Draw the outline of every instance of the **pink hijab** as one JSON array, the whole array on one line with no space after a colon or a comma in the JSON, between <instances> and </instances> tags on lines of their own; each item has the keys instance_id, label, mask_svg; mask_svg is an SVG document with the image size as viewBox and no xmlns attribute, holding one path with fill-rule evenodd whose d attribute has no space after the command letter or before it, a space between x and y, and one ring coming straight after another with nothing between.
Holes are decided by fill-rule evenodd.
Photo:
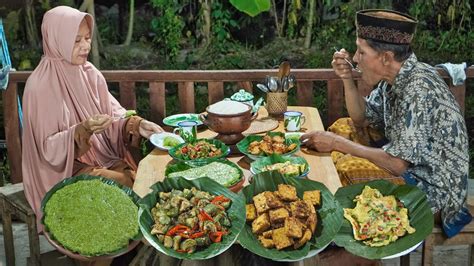
<instances>
[{"instance_id":1,"label":"pink hijab","mask_svg":"<svg viewBox=\"0 0 474 266\"><path fill-rule=\"evenodd\" d=\"M88 61L83 65L72 65L71 61L73 48L80 24L85 17L93 33L93 19L91 15L66 6L61 6L52 9L45 13L42 24L43 47L44 55L40 62L27 81L23 97L24 117L22 156L22 165L24 188L26 197L38 217L38 230L43 230L39 223L41 216L41 201L45 194L58 182L72 175L74 160L74 153L75 147L74 134L76 126L95 114L107 114L113 116L120 116L126 111L109 92L105 79L99 71ZM91 135L91 149L77 160L92 166L108 167L128 156L122 138L123 120L113 123L111 127L101 134Z\"/></svg>"}]
</instances>

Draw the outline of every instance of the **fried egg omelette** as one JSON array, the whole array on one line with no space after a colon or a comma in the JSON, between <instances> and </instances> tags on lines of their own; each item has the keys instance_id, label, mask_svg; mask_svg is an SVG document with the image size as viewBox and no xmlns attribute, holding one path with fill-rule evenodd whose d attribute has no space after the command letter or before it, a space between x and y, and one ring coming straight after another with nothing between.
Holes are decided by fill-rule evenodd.
<instances>
[{"instance_id":1,"label":"fried egg omelette","mask_svg":"<svg viewBox=\"0 0 474 266\"><path fill-rule=\"evenodd\" d=\"M361 194L355 197L356 207L352 209L348 208L344 208L344 216L352 225L355 240L362 240L365 245L376 247L385 246L403 236L407 233L411 234L415 232L415 228L410 226L408 216L408 209L392 195L384 196L376 189L374 189L369 186L365 186Z\"/></svg>"}]
</instances>

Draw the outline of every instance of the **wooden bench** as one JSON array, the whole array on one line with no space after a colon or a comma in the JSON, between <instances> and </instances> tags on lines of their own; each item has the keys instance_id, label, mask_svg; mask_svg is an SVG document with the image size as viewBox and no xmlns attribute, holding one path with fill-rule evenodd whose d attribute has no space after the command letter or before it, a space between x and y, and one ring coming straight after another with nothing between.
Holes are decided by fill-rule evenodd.
<instances>
[{"instance_id":1,"label":"wooden bench","mask_svg":"<svg viewBox=\"0 0 474 266\"><path fill-rule=\"evenodd\" d=\"M162 125L162 120L166 115L166 84L172 83L177 85L177 89L180 113L192 113L196 112L195 103L195 83L207 84L208 94L208 103L211 104L224 98L224 85L228 83L234 83L248 91L252 91L255 84L263 81L267 75L276 75L278 70L218 70L206 71L192 70L186 71L152 70L148 71L134 70L121 70L119 71L101 71L108 83L118 83L120 90L119 101L126 109L136 109L136 83L141 81L149 84L149 92L150 120ZM16 193L10 193L0 190L1 205L8 206L3 208L2 216L6 216L3 223L4 232L12 232L11 221L11 214L17 214L18 218L29 225L29 234L36 232L36 225L30 221L35 220L31 209L26 201L22 188L21 155L21 139L17 99L21 85L25 83L31 72L26 70L10 73L10 80L7 90L2 92L2 98L4 123L7 146L8 160L11 173L10 180L14 183L21 183L16 186ZM314 96L317 92L315 83L322 81L326 88L328 109L326 125L330 125L334 121L343 116L344 102L343 85L332 69L291 69L297 80L296 93L297 104L303 106L313 106ZM464 111L466 85L449 87ZM39 245L36 237L30 236L31 263L39 263ZM5 241L9 241L5 246L8 265L14 265L14 249L10 234ZM355 74L359 90L362 95L366 95L371 89L360 79L360 74ZM474 79L474 67L469 67L466 71L467 79ZM437 69L443 78L449 79L448 73L441 69Z\"/></svg>"},{"instance_id":2,"label":"wooden bench","mask_svg":"<svg viewBox=\"0 0 474 266\"><path fill-rule=\"evenodd\" d=\"M30 256L28 263L30 265L40 265L40 252L39 237L37 232L36 217L32 209L26 200L22 183L18 183L16 184L3 187L0 187L0 206L2 207L1 212L6 259L7 265L15 265L15 259L14 242L12 226L12 216L27 224L28 229Z\"/></svg>"}]
</instances>

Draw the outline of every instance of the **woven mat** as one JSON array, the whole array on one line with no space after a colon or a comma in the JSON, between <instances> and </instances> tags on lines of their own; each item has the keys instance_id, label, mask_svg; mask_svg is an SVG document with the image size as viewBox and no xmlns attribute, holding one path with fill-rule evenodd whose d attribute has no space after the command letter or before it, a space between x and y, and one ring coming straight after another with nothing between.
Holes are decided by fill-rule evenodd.
<instances>
[{"instance_id":1,"label":"woven mat","mask_svg":"<svg viewBox=\"0 0 474 266\"><path fill-rule=\"evenodd\" d=\"M261 133L265 132L270 131L278 127L279 123L278 121L270 117L265 117L261 118L258 118L253 121L248 129L241 134L247 135Z\"/></svg>"}]
</instances>

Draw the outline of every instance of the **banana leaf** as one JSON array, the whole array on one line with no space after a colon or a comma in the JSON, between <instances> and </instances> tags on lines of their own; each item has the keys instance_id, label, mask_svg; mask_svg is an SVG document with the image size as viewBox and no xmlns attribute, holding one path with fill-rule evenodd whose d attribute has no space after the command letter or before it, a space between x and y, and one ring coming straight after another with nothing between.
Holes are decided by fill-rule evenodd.
<instances>
[{"instance_id":1,"label":"banana leaf","mask_svg":"<svg viewBox=\"0 0 474 266\"><path fill-rule=\"evenodd\" d=\"M248 148L250 144L254 141L260 141L262 140L264 136L258 135L249 135L236 144L237 147L239 151L247 156L251 159L253 160L257 160L257 159L269 156L269 153L268 155L262 152L261 154L257 155L252 154L248 152ZM296 148L286 153L282 154L283 155L289 155L293 154L299 150L300 148L300 143L299 139L290 138L290 139L285 138L285 137L285 133L279 132L269 132L266 134L272 137L275 136L280 136L286 139L285 140L285 145L289 145L293 143L297 144Z\"/></svg>"},{"instance_id":2,"label":"banana leaf","mask_svg":"<svg viewBox=\"0 0 474 266\"><path fill-rule=\"evenodd\" d=\"M41 204L41 209L43 213L46 213L45 210L46 205L54 193L63 188L79 181L88 180L99 180L103 183L111 186L115 186L121 189L132 201L137 206L140 198L131 188L122 185L118 183L113 180L102 177L96 176L87 175L83 175L75 176L67 178L59 182L48 191L44 197ZM44 226L45 233L47 233L53 242L62 247L66 250L79 255L86 258L89 258L106 255L113 257L117 255L123 254L129 248L126 246L109 254L97 254L93 256L79 254L76 252L70 250L66 247L62 246L49 231L47 227L44 222L46 215L43 215L41 222ZM139 229L136 235L129 241L135 241L142 240L142 235ZM129 245L132 243L130 242Z\"/></svg>"},{"instance_id":3,"label":"banana leaf","mask_svg":"<svg viewBox=\"0 0 474 266\"><path fill-rule=\"evenodd\" d=\"M433 215L425 193L415 186L409 185L396 185L385 180L378 180L369 182L356 184L340 188L336 193L335 196L343 208L354 208L356 204L353 199L362 192L363 188L367 185L380 191L384 196L389 195L394 195L397 199L401 201L408 210L408 214L410 225L416 229L416 232L412 234L407 234L394 242L382 247L371 247L366 245L361 241L354 240L352 226L348 220L344 219L340 230L335 239L335 243L339 246L343 247L348 251L356 255L370 259L379 259L403 252L424 240L432 231L433 225Z\"/></svg>"},{"instance_id":4,"label":"banana leaf","mask_svg":"<svg viewBox=\"0 0 474 266\"><path fill-rule=\"evenodd\" d=\"M213 161L221 158L225 158L230 152L230 148L227 146L222 142L216 139L197 139L194 143L198 141L206 141L207 143L214 144L217 148L221 150L221 155L214 157L191 159L186 158L183 154L177 155L177 151L188 144L189 143L183 143L170 149L169 151L169 155L176 160L182 162L184 162L189 165L194 166L200 166L205 165Z\"/></svg>"},{"instance_id":5,"label":"banana leaf","mask_svg":"<svg viewBox=\"0 0 474 266\"><path fill-rule=\"evenodd\" d=\"M321 190L321 205L316 208L318 219L316 230L310 241L300 248L296 250L286 250L268 249L262 246L256 236L252 231L251 224L246 224L239 237L239 242L243 247L260 256L276 261L295 261L310 257L315 255L324 249L333 239L339 230L343 217L342 209L331 193L324 184L312 180L289 177L285 177L276 171L269 171L260 173L255 175L251 184L245 187L239 194L243 194L248 205L253 202L252 197L264 191L276 191L278 184L288 184L294 186L297 191L298 197L302 199L304 191L313 190Z\"/></svg>"},{"instance_id":6,"label":"banana leaf","mask_svg":"<svg viewBox=\"0 0 474 266\"><path fill-rule=\"evenodd\" d=\"M273 154L269 156L262 158L256 160L251 163L251 172L255 174L262 172L264 167L278 163L284 163L288 161L294 164L304 164L304 169L300 169L299 174L284 174L284 176L290 177L303 177L307 175L309 171L309 165L307 161L303 157L293 156L282 156L277 154Z\"/></svg>"},{"instance_id":7,"label":"banana leaf","mask_svg":"<svg viewBox=\"0 0 474 266\"><path fill-rule=\"evenodd\" d=\"M234 163L226 159L219 159L212 162L217 162L225 164L237 169L238 173L239 173L238 176L233 177L231 176L227 173L222 173L221 171L220 175L223 175L222 178L225 178L224 182L220 183L219 180L213 180L226 187L229 187L237 183L241 180L243 176L243 172L240 167L239 167ZM172 173L184 171L193 168L197 168L192 166L191 166L183 162L178 162L180 163L170 164L168 165L165 171L165 176L168 177ZM196 176L196 178L200 177L201 176ZM200 167L202 166L198 166L196 167Z\"/></svg>"},{"instance_id":8,"label":"banana leaf","mask_svg":"<svg viewBox=\"0 0 474 266\"><path fill-rule=\"evenodd\" d=\"M187 180L181 177L176 178L166 178L162 181L151 186L152 191L139 201L139 209L138 216L140 228L144 236L151 245L159 251L165 254L179 259L196 260L210 259L226 251L236 240L245 223L245 208L244 201L242 197L232 192L223 186L212 180L207 177L203 177L192 180ZM190 254L178 252L171 248L167 248L159 242L156 236L151 234L152 227L154 223L151 212L151 210L155 205L159 198L159 192L168 192L173 189L177 189L181 190L185 188L189 188L195 187L200 190L209 192L214 195L223 195L231 200L231 205L227 212L232 224L228 234L223 237L221 242L217 243L213 243L205 249L198 250Z\"/></svg>"}]
</instances>

